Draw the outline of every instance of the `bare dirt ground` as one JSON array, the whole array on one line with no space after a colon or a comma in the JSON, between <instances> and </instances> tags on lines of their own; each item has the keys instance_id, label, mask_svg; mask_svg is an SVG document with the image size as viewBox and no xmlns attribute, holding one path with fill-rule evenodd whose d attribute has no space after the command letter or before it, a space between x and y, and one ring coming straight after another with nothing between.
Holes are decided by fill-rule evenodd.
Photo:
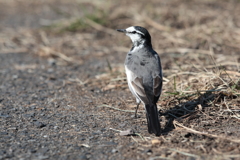
<instances>
[{"instance_id":1,"label":"bare dirt ground","mask_svg":"<svg viewBox=\"0 0 240 160\"><path fill-rule=\"evenodd\" d=\"M236 0L178 0L160 1L156 0L144 1L73 1L55 0L43 1L29 1L25 0L13 1L0 0L0 159L148 159L240 159L240 15L240 1ZM125 28L136 25L146 27L152 36L153 47L160 54L164 73L164 84L162 96L158 103L162 129L162 135L158 137L148 134L144 110L142 105L138 113L138 118L134 118L135 101L128 88L123 65L126 54L131 47L131 43L128 37L118 33L114 29ZM121 137L120 132L131 129L137 134Z\"/></svg>"}]
</instances>

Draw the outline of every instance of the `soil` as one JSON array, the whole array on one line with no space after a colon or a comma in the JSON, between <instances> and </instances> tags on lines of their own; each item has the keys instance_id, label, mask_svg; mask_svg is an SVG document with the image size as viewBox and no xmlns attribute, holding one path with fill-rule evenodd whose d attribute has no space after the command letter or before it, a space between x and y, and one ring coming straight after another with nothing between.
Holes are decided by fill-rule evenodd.
<instances>
[{"instance_id":1,"label":"soil","mask_svg":"<svg viewBox=\"0 0 240 160\"><path fill-rule=\"evenodd\" d=\"M240 68L240 38L240 4L238 0L222 1L197 1L177 0L165 2L152 1L138 3L138 1L105 2L47 1L49 2L8 1L0 0L0 7L0 109L0 159L140 159L240 159ZM128 88L123 65L126 54L131 46L129 38L119 33L115 29L128 27L134 25L140 25L148 28L151 34L154 48L160 55L165 78L163 92L158 104L162 133L160 137L148 134L145 115L143 105L139 109L137 119L134 115L136 103ZM94 10L105 10L104 18L109 22L102 24L88 22L88 27L75 30L66 29L66 25L80 17L84 17L86 12L95 13ZM138 17L145 15L140 13L143 9L151 19ZM129 129L131 133L123 136L124 131ZM63 25L55 28L52 22Z\"/></svg>"}]
</instances>

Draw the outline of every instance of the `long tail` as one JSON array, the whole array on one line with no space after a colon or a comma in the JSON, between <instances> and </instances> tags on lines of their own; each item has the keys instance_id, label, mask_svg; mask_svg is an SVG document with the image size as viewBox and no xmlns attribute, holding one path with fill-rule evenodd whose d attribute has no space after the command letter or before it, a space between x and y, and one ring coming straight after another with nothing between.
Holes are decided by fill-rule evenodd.
<instances>
[{"instance_id":1,"label":"long tail","mask_svg":"<svg viewBox=\"0 0 240 160\"><path fill-rule=\"evenodd\" d=\"M156 104L150 104L152 105L146 104L148 105L145 105L146 112L146 116L148 125L148 131L150 134L153 133L157 136L160 136L160 129L161 131L159 119L158 112Z\"/></svg>"}]
</instances>

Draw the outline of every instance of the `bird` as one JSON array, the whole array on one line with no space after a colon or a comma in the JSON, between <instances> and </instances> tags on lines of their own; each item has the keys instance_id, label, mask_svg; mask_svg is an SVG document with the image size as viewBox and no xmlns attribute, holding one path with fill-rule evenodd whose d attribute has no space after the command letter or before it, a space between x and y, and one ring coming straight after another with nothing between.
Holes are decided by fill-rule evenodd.
<instances>
[{"instance_id":1,"label":"bird","mask_svg":"<svg viewBox=\"0 0 240 160\"><path fill-rule=\"evenodd\" d=\"M137 115L137 111L140 103L142 102L144 104L146 115L148 130L150 134L154 133L156 136L160 136L161 132L161 129L159 120L159 116L156 102L158 101L162 91L162 85L163 79L161 63L160 58L156 51L152 48L151 37L149 33L145 28L138 26L132 26L125 29L117 29L117 31L122 32L129 36L132 42L132 47L127 54L125 61L125 73L126 71L128 85L131 92L136 98L137 105L135 113L135 117Z\"/></svg>"}]
</instances>

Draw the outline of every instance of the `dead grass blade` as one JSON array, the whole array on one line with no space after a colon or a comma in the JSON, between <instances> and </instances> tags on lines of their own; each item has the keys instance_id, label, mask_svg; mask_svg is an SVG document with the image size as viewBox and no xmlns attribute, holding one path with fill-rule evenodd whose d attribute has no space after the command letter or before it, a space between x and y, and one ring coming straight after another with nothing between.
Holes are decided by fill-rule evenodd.
<instances>
[{"instance_id":1,"label":"dead grass blade","mask_svg":"<svg viewBox=\"0 0 240 160\"><path fill-rule=\"evenodd\" d=\"M27 53L28 51L28 49L26 48L20 48L16 49L9 49L1 50L0 54L4 54L17 53Z\"/></svg>"},{"instance_id":2,"label":"dead grass blade","mask_svg":"<svg viewBox=\"0 0 240 160\"><path fill-rule=\"evenodd\" d=\"M87 24L88 24L97 30L104 32L105 32L112 35L116 35L117 32L112 29L104 27L101 25L87 18L85 19Z\"/></svg>"},{"instance_id":3,"label":"dead grass blade","mask_svg":"<svg viewBox=\"0 0 240 160\"><path fill-rule=\"evenodd\" d=\"M172 30L172 28L165 26L162 25L156 22L147 16L143 15L141 16L145 22L158 30L163 31L168 31Z\"/></svg>"},{"instance_id":4,"label":"dead grass blade","mask_svg":"<svg viewBox=\"0 0 240 160\"><path fill-rule=\"evenodd\" d=\"M40 56L45 57L49 57L53 56L58 57L63 60L69 63L79 64L79 65L83 63L83 61L79 60L75 60L74 58L66 56L66 55L60 52L54 51L55 50L49 47L42 46L40 47L36 50L36 54L38 54Z\"/></svg>"},{"instance_id":5,"label":"dead grass blade","mask_svg":"<svg viewBox=\"0 0 240 160\"><path fill-rule=\"evenodd\" d=\"M169 160L173 159L169 157L157 156L155 157L150 157L149 160L153 160L162 159L160 160L168 159L166 160L171 159Z\"/></svg>"},{"instance_id":6,"label":"dead grass blade","mask_svg":"<svg viewBox=\"0 0 240 160\"><path fill-rule=\"evenodd\" d=\"M204 135L210 137L217 138L229 141L236 143L240 143L240 140L239 139L235 139L227 138L223 136L216 135L202 132L195 130L191 128L189 128L181 124L175 120L174 119L173 123L176 127L177 126L184 128L186 131L196 134Z\"/></svg>"},{"instance_id":7,"label":"dead grass blade","mask_svg":"<svg viewBox=\"0 0 240 160\"><path fill-rule=\"evenodd\" d=\"M227 112L228 111L234 115L235 116L231 116L238 119L240 119L240 115L239 115L235 112L232 111L229 107L229 106L226 101L226 98L224 96L224 103L227 108Z\"/></svg>"},{"instance_id":8,"label":"dead grass blade","mask_svg":"<svg viewBox=\"0 0 240 160\"><path fill-rule=\"evenodd\" d=\"M170 148L168 149L179 153L186 156L192 157L199 158L200 156L192 154L185 152L175 149L172 149Z\"/></svg>"},{"instance_id":9,"label":"dead grass blade","mask_svg":"<svg viewBox=\"0 0 240 160\"><path fill-rule=\"evenodd\" d=\"M107 105L103 104L96 107L105 107L109 108L120 111L124 112L128 112L135 113L135 111L131 110L124 110L114 107ZM141 112L141 111L140 110L140 112Z\"/></svg>"},{"instance_id":10,"label":"dead grass blade","mask_svg":"<svg viewBox=\"0 0 240 160\"><path fill-rule=\"evenodd\" d=\"M186 48L167 48L162 50L158 49L157 51L159 54L166 53L193 53L200 54L213 55L213 53L211 51L207 50L194 49Z\"/></svg>"}]
</instances>

